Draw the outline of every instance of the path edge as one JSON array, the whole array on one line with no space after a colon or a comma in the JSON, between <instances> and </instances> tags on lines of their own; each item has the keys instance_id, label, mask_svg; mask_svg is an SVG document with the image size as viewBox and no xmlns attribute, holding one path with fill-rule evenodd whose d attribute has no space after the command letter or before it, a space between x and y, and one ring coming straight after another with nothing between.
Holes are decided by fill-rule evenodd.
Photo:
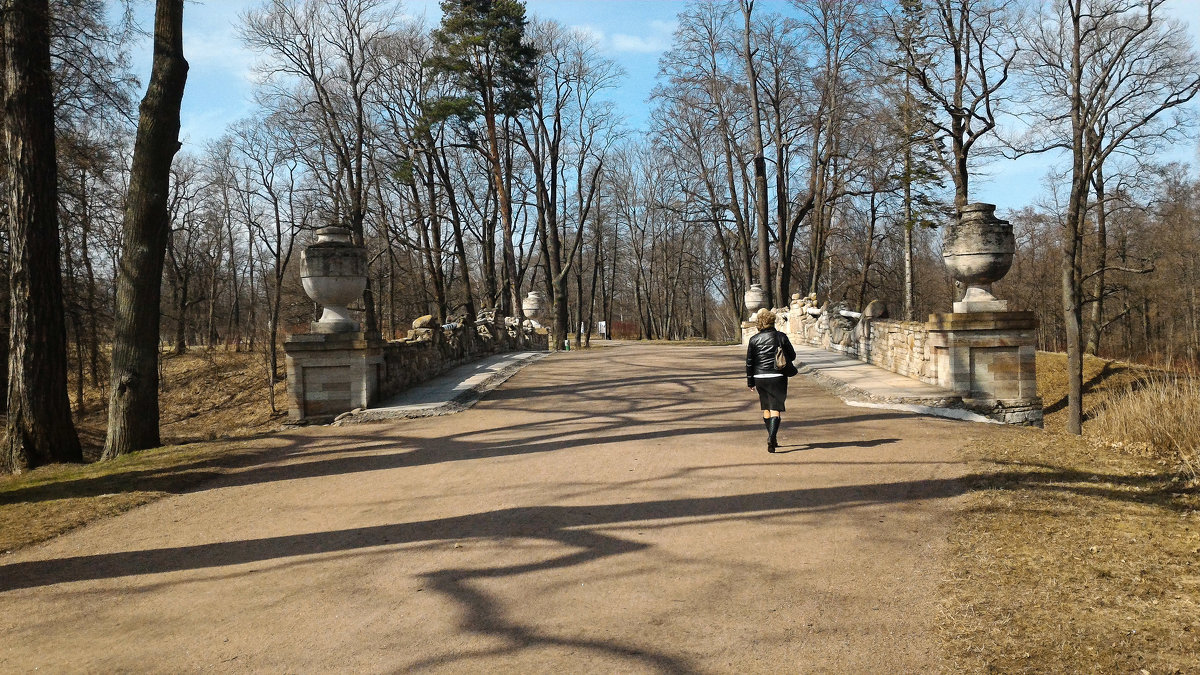
<instances>
[{"instance_id":1,"label":"path edge","mask_svg":"<svg viewBox=\"0 0 1200 675\"><path fill-rule=\"evenodd\" d=\"M906 397L899 399L879 396L820 371L819 369L798 361L798 373L808 377L822 387L830 391L849 406L892 410L933 416L964 421L1002 424L997 421L969 410L964 407L960 398L956 396L943 398L919 397Z\"/></svg>"},{"instance_id":2,"label":"path edge","mask_svg":"<svg viewBox=\"0 0 1200 675\"><path fill-rule=\"evenodd\" d=\"M482 381L440 405L428 408L409 410L387 409L359 409L338 415L330 425L337 427L355 424L394 420L411 419L449 415L467 410L493 390L497 388L525 367L550 355L550 351L538 351L517 360L492 374Z\"/></svg>"}]
</instances>

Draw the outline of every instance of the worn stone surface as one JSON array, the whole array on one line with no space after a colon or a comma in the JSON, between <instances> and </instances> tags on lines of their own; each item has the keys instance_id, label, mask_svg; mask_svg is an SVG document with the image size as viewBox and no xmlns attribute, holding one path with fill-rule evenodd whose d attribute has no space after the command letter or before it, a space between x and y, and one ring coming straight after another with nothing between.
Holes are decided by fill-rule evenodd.
<instances>
[{"instance_id":1,"label":"worn stone surface","mask_svg":"<svg viewBox=\"0 0 1200 675\"><path fill-rule=\"evenodd\" d=\"M1036 316L1031 312L977 312L969 314L933 314L926 323L873 318L876 310L864 312L857 323L828 306L817 308L815 298L794 297L787 310L774 310L779 317L777 328L787 333L793 343L839 353L904 376L949 390L965 401L966 406L999 421L1041 426L1041 402L1036 393ZM743 343L756 332L753 324L743 323ZM1019 401L1011 405L997 404L996 400Z\"/></svg>"},{"instance_id":2,"label":"worn stone surface","mask_svg":"<svg viewBox=\"0 0 1200 675\"><path fill-rule=\"evenodd\" d=\"M1036 320L1030 312L995 312L964 315L952 314L935 314L930 319L930 339L938 365L938 378L941 385L961 395L968 406L1006 423L1038 426L1042 425L1042 402L1036 392Z\"/></svg>"},{"instance_id":3,"label":"worn stone surface","mask_svg":"<svg viewBox=\"0 0 1200 675\"><path fill-rule=\"evenodd\" d=\"M288 377L289 419L294 422L325 421L357 408L364 408L460 365L493 354L514 351L547 350L548 337L545 331L508 324L505 318L494 314L480 319L475 327L454 323L449 328L416 326L405 340L387 342L357 332L325 335L305 334L290 336L285 342ZM432 316L425 316L413 324L432 324Z\"/></svg>"},{"instance_id":4,"label":"worn stone surface","mask_svg":"<svg viewBox=\"0 0 1200 675\"><path fill-rule=\"evenodd\" d=\"M991 284L1005 276L1012 264L1015 250L1015 239L1011 224L994 216L995 205L982 203L967 204L961 209L960 216L953 222L944 234L942 252L945 265L954 278L968 287L964 301L996 301L990 290ZM978 311L991 311L1002 307L984 305L977 307ZM969 306L956 307L955 311L970 311Z\"/></svg>"}]
</instances>

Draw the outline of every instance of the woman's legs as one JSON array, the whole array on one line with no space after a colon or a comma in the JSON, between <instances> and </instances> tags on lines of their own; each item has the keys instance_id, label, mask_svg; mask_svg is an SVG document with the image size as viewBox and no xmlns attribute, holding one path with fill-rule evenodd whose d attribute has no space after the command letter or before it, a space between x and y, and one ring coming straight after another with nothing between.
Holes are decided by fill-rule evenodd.
<instances>
[{"instance_id":1,"label":"woman's legs","mask_svg":"<svg viewBox=\"0 0 1200 675\"><path fill-rule=\"evenodd\" d=\"M764 411L764 419L768 432L768 452L774 453L777 446L777 433L781 420L780 415L780 411L772 410Z\"/></svg>"}]
</instances>

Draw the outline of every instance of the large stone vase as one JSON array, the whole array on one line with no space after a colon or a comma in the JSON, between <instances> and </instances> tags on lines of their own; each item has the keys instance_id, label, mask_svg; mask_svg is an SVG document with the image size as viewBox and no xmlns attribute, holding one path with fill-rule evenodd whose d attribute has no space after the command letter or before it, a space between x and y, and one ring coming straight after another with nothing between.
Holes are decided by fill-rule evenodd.
<instances>
[{"instance_id":1,"label":"large stone vase","mask_svg":"<svg viewBox=\"0 0 1200 675\"><path fill-rule=\"evenodd\" d=\"M315 333L338 333L359 331L361 325L350 316L348 305L362 296L367 284L367 262L365 250L351 243L350 229L331 225L317 231L317 241L301 252L301 276L303 287L308 296L323 307L323 312L318 322L311 323L311 331Z\"/></svg>"},{"instance_id":2,"label":"large stone vase","mask_svg":"<svg viewBox=\"0 0 1200 675\"><path fill-rule=\"evenodd\" d=\"M522 301L522 311L525 317L539 321L544 317L546 308L546 300L544 295L539 291L530 291Z\"/></svg>"},{"instance_id":3,"label":"large stone vase","mask_svg":"<svg viewBox=\"0 0 1200 675\"><path fill-rule=\"evenodd\" d=\"M761 284L753 283L744 295L744 300L745 306L751 316L766 306L766 293Z\"/></svg>"},{"instance_id":4,"label":"large stone vase","mask_svg":"<svg viewBox=\"0 0 1200 675\"><path fill-rule=\"evenodd\" d=\"M1015 240L1012 224L994 216L995 204L975 203L963 207L959 219L948 229L943 242L943 259L952 277L967 287L961 302L954 303L954 312L986 312L1007 311L1007 301L997 299L992 293L992 284L1005 276L1011 267L1015 250Z\"/></svg>"}]
</instances>

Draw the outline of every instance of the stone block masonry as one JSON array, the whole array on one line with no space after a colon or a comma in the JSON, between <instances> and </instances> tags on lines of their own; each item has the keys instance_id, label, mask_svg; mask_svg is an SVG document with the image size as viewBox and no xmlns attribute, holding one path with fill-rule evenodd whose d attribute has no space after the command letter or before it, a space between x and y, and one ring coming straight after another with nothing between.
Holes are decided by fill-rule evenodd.
<instances>
[{"instance_id":1,"label":"stone block masonry","mask_svg":"<svg viewBox=\"0 0 1200 675\"><path fill-rule=\"evenodd\" d=\"M793 343L841 353L892 372L947 389L962 397L965 407L1005 423L1040 427L1042 423L1042 402L1036 392L1036 317L1030 312L985 312L933 314L927 322L904 321L881 318L874 302L860 315L836 306L817 307L813 298L793 297L790 307L774 310L778 318L777 328L788 334ZM742 324L744 342L756 331L752 321Z\"/></svg>"},{"instance_id":2,"label":"stone block masonry","mask_svg":"<svg viewBox=\"0 0 1200 675\"><path fill-rule=\"evenodd\" d=\"M406 340L388 341L362 333L310 333L289 336L285 342L288 383L288 416L292 422L323 422L357 408L365 408L460 365L494 354L512 351L544 350L548 348L548 337L544 331L529 324L518 326L502 317L486 316L469 327L455 324L445 327L429 327L429 321L418 320Z\"/></svg>"},{"instance_id":3,"label":"stone block masonry","mask_svg":"<svg viewBox=\"0 0 1200 675\"><path fill-rule=\"evenodd\" d=\"M1037 426L1042 426L1042 400L1037 396L1036 373L1036 318L1032 312L974 312L931 315L928 323L929 339L936 365L938 384L962 396L967 406L1007 423Z\"/></svg>"}]
</instances>

